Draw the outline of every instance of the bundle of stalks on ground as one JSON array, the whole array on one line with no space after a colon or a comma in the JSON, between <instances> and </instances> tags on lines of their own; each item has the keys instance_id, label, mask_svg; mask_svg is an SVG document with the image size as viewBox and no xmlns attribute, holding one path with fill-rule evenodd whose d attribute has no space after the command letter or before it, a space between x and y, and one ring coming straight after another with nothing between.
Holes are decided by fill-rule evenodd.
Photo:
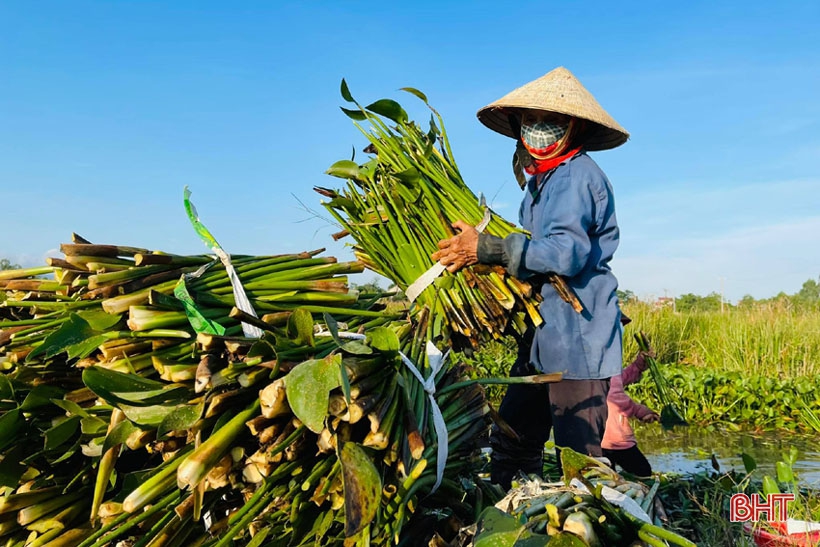
<instances>
[{"instance_id":1,"label":"bundle of stalks on ground","mask_svg":"<svg viewBox=\"0 0 820 547\"><path fill-rule=\"evenodd\" d=\"M350 235L355 239L354 250L358 259L405 290L435 264L429 256L438 249L437 242L455 235L451 224L460 219L477 226L488 211L465 184L455 163L441 116L433 108L428 132L409 119L404 109L395 101L383 99L365 107L355 101L343 80L342 97L356 108L343 110L356 124L370 143L365 151L373 155L365 163L359 164L352 160L341 160L329 168L328 174L349 180L344 189L315 188L317 192L330 199L324 204L343 229L335 237ZM455 346L476 347L480 341L495 338L514 332L523 333L527 319L536 325L542 321L537 308L539 296L530 284L507 275L503 268L475 265L452 275L446 272L418 294L416 301L431 308L434 314L445 318ZM484 231L502 238L518 229L493 213ZM580 312L582 307L560 276L549 275L544 281L549 282ZM405 89L426 103L426 97L417 89Z\"/></svg>"},{"instance_id":2,"label":"bundle of stalks on ground","mask_svg":"<svg viewBox=\"0 0 820 547\"><path fill-rule=\"evenodd\" d=\"M80 241L62 247L66 257L43 269L2 272L5 317L0 332L4 369L0 379L0 537L8 545L34 546L173 545L391 544L402 539L407 521L425 508L443 509L462 522L470 522L483 499L492 499L499 492L473 479L477 439L487 431L488 408L482 387L433 349L435 316L423 307L411 321L382 312L347 292L346 273L361 270L359 263L341 264L309 254L232 258L259 319L235 308L229 281L220 263L199 271L211 258L180 256ZM263 330L261 339L243 338L240 320ZM514 381L552 381L551 376Z\"/></svg>"},{"instance_id":3,"label":"bundle of stalks on ground","mask_svg":"<svg viewBox=\"0 0 820 547\"><path fill-rule=\"evenodd\" d=\"M662 526L663 507L656 495L660 484L657 480L650 488L639 482L627 481L610 468L596 460L564 448L561 455L565 481L558 483L546 483L536 478L518 485L493 507L486 509L479 518L475 526L462 531L460 545L479 547L529 546L582 547L633 545L694 547L694 543Z\"/></svg>"}]
</instances>

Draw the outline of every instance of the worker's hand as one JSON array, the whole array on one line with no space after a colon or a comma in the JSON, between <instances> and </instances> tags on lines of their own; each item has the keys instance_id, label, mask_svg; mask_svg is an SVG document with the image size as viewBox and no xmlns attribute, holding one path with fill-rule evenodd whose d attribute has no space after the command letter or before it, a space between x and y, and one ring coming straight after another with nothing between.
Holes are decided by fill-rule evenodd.
<instances>
[{"instance_id":1,"label":"worker's hand","mask_svg":"<svg viewBox=\"0 0 820 547\"><path fill-rule=\"evenodd\" d=\"M641 421L645 423L650 423L657 422L660 420L660 416L656 412L652 412L642 418L641 417Z\"/></svg>"},{"instance_id":2,"label":"worker's hand","mask_svg":"<svg viewBox=\"0 0 820 547\"><path fill-rule=\"evenodd\" d=\"M439 262L446 267L449 272L454 273L465 267L478 263L477 251L478 245L478 231L472 226L463 221L457 221L451 225L461 233L451 238L439 241L438 244L439 250L431 255L432 259Z\"/></svg>"},{"instance_id":3,"label":"worker's hand","mask_svg":"<svg viewBox=\"0 0 820 547\"><path fill-rule=\"evenodd\" d=\"M647 351L640 351L636 359L638 368L641 372L645 371L649 367L648 358L655 359L655 351L651 348Z\"/></svg>"}]
</instances>

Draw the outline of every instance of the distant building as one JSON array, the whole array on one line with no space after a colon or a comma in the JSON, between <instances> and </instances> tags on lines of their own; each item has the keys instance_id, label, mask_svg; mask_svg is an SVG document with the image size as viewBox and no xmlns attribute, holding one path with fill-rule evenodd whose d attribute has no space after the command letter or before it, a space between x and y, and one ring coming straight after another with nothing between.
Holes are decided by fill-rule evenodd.
<instances>
[{"instance_id":1,"label":"distant building","mask_svg":"<svg viewBox=\"0 0 820 547\"><path fill-rule=\"evenodd\" d=\"M674 297L659 297L655 300L654 307L657 308L671 307L674 308L675 306L675 301Z\"/></svg>"}]
</instances>

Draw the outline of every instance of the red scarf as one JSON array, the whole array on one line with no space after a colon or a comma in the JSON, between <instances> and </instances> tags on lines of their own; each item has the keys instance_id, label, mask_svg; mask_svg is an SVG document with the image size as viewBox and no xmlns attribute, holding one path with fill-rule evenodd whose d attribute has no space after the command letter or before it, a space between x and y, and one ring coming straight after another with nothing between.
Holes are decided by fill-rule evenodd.
<instances>
[{"instance_id":1,"label":"red scarf","mask_svg":"<svg viewBox=\"0 0 820 547\"><path fill-rule=\"evenodd\" d=\"M579 153L582 147L580 146L567 150L576 131L576 119L571 119L566 132L561 139L543 149L537 149L530 147L522 138L522 142L532 158L532 162L530 166L525 167L525 172L530 175L534 175L548 172L567 160Z\"/></svg>"},{"instance_id":2,"label":"red scarf","mask_svg":"<svg viewBox=\"0 0 820 547\"><path fill-rule=\"evenodd\" d=\"M573 157L581 151L581 146L570 150L563 154L546 159L541 159L533 158L532 164L524 169L528 175L534 175L547 172L553 169L565 161ZM559 143L556 143L544 150L546 150L553 147Z\"/></svg>"}]
</instances>

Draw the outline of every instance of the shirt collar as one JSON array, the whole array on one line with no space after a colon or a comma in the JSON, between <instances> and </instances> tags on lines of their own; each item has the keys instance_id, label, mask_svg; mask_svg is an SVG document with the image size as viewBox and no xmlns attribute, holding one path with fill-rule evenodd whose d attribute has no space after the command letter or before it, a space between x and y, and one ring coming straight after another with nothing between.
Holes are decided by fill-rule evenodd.
<instances>
[{"instance_id":1,"label":"shirt collar","mask_svg":"<svg viewBox=\"0 0 820 547\"><path fill-rule=\"evenodd\" d=\"M536 200L550 178L559 168L583 154L585 153L582 150L581 152L572 156L549 171L534 175L528 180L527 188L531 195L533 200Z\"/></svg>"}]
</instances>

